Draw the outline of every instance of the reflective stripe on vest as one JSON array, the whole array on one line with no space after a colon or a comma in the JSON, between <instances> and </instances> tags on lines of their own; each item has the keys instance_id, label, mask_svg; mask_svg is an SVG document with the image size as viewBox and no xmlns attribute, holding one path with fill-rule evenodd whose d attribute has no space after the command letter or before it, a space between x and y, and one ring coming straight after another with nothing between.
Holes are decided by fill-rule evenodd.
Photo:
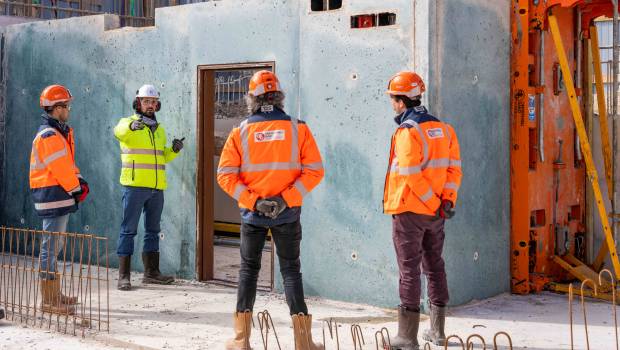
<instances>
[{"instance_id":1,"label":"reflective stripe on vest","mask_svg":"<svg viewBox=\"0 0 620 350\"><path fill-rule=\"evenodd\" d=\"M135 163L129 163L123 162L122 165L123 168L138 169L142 169L161 170L165 170L165 165L163 164L155 164Z\"/></svg>"},{"instance_id":2,"label":"reflective stripe on vest","mask_svg":"<svg viewBox=\"0 0 620 350\"><path fill-rule=\"evenodd\" d=\"M242 184L237 184L235 190L234 195L233 193L233 198L238 201L243 191L247 189L247 186L246 186Z\"/></svg>"},{"instance_id":3,"label":"reflective stripe on vest","mask_svg":"<svg viewBox=\"0 0 620 350\"><path fill-rule=\"evenodd\" d=\"M448 189L457 190L459 189L459 185L456 183L452 182L448 182L444 184L444 189Z\"/></svg>"},{"instance_id":4,"label":"reflective stripe on vest","mask_svg":"<svg viewBox=\"0 0 620 350\"><path fill-rule=\"evenodd\" d=\"M56 209L66 207L70 207L76 204L75 199L71 198L72 199L69 199L58 201L51 202L37 203L34 204L36 210L43 210Z\"/></svg>"},{"instance_id":5,"label":"reflective stripe on vest","mask_svg":"<svg viewBox=\"0 0 620 350\"><path fill-rule=\"evenodd\" d=\"M121 154L145 155L154 155L152 154L164 156L164 151L160 150L146 149L137 148L133 149L122 148L124 149L121 149Z\"/></svg>"}]
</instances>

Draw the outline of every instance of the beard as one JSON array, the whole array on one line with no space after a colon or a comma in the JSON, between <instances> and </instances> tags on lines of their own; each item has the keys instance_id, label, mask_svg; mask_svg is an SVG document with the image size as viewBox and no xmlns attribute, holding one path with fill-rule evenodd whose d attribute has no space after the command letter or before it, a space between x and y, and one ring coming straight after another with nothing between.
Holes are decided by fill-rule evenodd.
<instances>
[{"instance_id":1,"label":"beard","mask_svg":"<svg viewBox=\"0 0 620 350\"><path fill-rule=\"evenodd\" d=\"M143 111L143 114L148 117L152 118L153 117L155 113L154 109L153 109L150 108L145 111Z\"/></svg>"}]
</instances>

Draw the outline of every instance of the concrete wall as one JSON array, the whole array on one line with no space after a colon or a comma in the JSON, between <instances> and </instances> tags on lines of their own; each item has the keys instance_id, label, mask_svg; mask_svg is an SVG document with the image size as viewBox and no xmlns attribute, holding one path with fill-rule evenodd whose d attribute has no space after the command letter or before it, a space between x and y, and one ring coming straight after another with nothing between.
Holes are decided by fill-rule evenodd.
<instances>
[{"instance_id":1,"label":"concrete wall","mask_svg":"<svg viewBox=\"0 0 620 350\"><path fill-rule=\"evenodd\" d=\"M446 225L446 246L445 253L447 268L450 273L449 284L454 303L460 303L475 298L486 297L509 290L510 275L509 264L510 238L510 125L509 121L510 31L510 1L458 0L438 0L431 7L431 36L430 81L433 87L430 104L433 112L454 126L459 134L464 175L464 181L461 188L457 216Z\"/></svg>"},{"instance_id":2,"label":"concrete wall","mask_svg":"<svg viewBox=\"0 0 620 350\"><path fill-rule=\"evenodd\" d=\"M426 77L430 111L455 126L460 137L465 175L456 219L447 225L446 256L453 304L508 291L509 209L509 101L508 96L509 2L408 0L381 2L366 0L344 1L342 9L310 14L309 1L249 0L199 4L157 9L155 27L114 29L116 16L99 16L12 26L7 28L7 51L11 69L8 77L7 150L10 157L4 189L2 222L14 226L40 227L40 220L34 215L27 188L29 145L38 124L38 94L43 87L56 81L67 85L76 96L71 124L77 132L77 162L92 186L91 197L70 221L70 229L108 235L113 252L120 222L119 154L111 130L119 117L130 114L130 103L134 90L144 82L152 82L161 89L163 106L160 116L170 136L186 136L186 150L168 167L169 187L164 211L162 253L164 273L184 270L181 248L183 240L189 243L189 262L195 260L196 118L196 65L273 60L287 94L287 111L308 121L322 152L327 172L323 183L308 197L302 217L304 228L302 263L307 294L392 307L398 303L398 275L391 239L391 217L382 214L382 192L391 134L394 130L393 112L383 90L394 71L413 68ZM367 29L350 29L350 15L390 11L397 14L397 25ZM239 6L253 10L239 12Z\"/></svg>"}]
</instances>

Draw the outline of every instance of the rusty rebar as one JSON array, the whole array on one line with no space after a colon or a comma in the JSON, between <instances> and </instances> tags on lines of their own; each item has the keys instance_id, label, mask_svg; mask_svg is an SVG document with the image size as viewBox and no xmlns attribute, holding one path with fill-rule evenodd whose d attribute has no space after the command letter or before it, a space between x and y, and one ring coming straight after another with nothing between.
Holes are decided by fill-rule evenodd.
<instances>
[{"instance_id":1,"label":"rusty rebar","mask_svg":"<svg viewBox=\"0 0 620 350\"><path fill-rule=\"evenodd\" d=\"M391 350L391 341L389 333L389 331L387 328L383 327L383 328L375 333L376 350L379 350L379 339L378 337L380 334L381 338L381 348L385 350ZM386 338L387 336L387 340L386 342Z\"/></svg>"},{"instance_id":2,"label":"rusty rebar","mask_svg":"<svg viewBox=\"0 0 620 350\"><path fill-rule=\"evenodd\" d=\"M466 350L465 348L465 344L462 339L457 335L451 335L447 337L445 341L444 349L447 350L449 345L449 341L451 338L455 338L458 339L461 344L462 348L462 350Z\"/></svg>"},{"instance_id":3,"label":"rusty rebar","mask_svg":"<svg viewBox=\"0 0 620 350\"><path fill-rule=\"evenodd\" d=\"M495 334L493 340L494 346L494 350L499 350L497 343L497 338L499 335L503 335L504 336L508 339L509 345L509 350L511 350L513 349L513 345L512 340L509 334L505 332L501 331Z\"/></svg>"},{"instance_id":4,"label":"rusty rebar","mask_svg":"<svg viewBox=\"0 0 620 350\"><path fill-rule=\"evenodd\" d=\"M571 350L574 350L574 340L573 319L573 304L574 292L572 282L570 285L569 283L568 294L568 302L569 316L570 334Z\"/></svg>"},{"instance_id":5,"label":"rusty rebar","mask_svg":"<svg viewBox=\"0 0 620 350\"><path fill-rule=\"evenodd\" d=\"M341 349L340 348L338 329L338 325L335 319L333 318L328 319L330 320L323 320L322 334L323 336L323 350L327 349L326 348L325 326L327 324L328 327L331 340L334 340L334 332L335 334L336 340L337 350Z\"/></svg>"},{"instance_id":6,"label":"rusty rebar","mask_svg":"<svg viewBox=\"0 0 620 350\"><path fill-rule=\"evenodd\" d=\"M616 308L616 282L610 270L606 269L602 269L599 273L599 285L603 286L603 274L606 273L609 275L612 288L612 308L615 328L614 326L615 333L616 345L616 350L619 350L618 335L618 326Z\"/></svg>"},{"instance_id":7,"label":"rusty rebar","mask_svg":"<svg viewBox=\"0 0 620 350\"><path fill-rule=\"evenodd\" d=\"M365 342L362 329L360 325L356 324L352 324L354 325L351 325L351 332L354 348L354 350L358 350L357 346L359 345L359 349L361 350L362 349L362 345L365 345Z\"/></svg>"},{"instance_id":8,"label":"rusty rebar","mask_svg":"<svg viewBox=\"0 0 620 350\"><path fill-rule=\"evenodd\" d=\"M472 338L477 338L481 341L483 346L483 350L486 350L486 343L484 339L481 335L477 334L472 334L466 339L467 349L468 350L473 350L475 345L473 341L472 342Z\"/></svg>"},{"instance_id":9,"label":"rusty rebar","mask_svg":"<svg viewBox=\"0 0 620 350\"><path fill-rule=\"evenodd\" d=\"M263 311L258 313L257 316L259 326L262 340L263 340L264 350L268 350L268 337L270 326L273 331L278 347L281 350L281 346L277 334L273 320L267 309ZM264 331L264 336L263 334Z\"/></svg>"},{"instance_id":10,"label":"rusty rebar","mask_svg":"<svg viewBox=\"0 0 620 350\"><path fill-rule=\"evenodd\" d=\"M591 279L586 279L582 281L581 288L580 287L581 295L581 305L583 313L584 321L584 325L586 338L587 350L590 350L589 343L588 327L587 323L586 310L584 292L584 286L589 283L592 285L594 293L594 297L598 295L597 286Z\"/></svg>"},{"instance_id":11,"label":"rusty rebar","mask_svg":"<svg viewBox=\"0 0 620 350\"><path fill-rule=\"evenodd\" d=\"M38 230L12 228L0 226L0 306L6 307L6 320L34 326L43 327L67 334L71 330L72 334L77 335L77 326L81 331L81 336L85 337L87 328L110 331L109 300L109 267L107 238L87 234L49 232ZM41 300L46 302L46 308L39 309L39 288L43 279L56 279L50 286L45 286L50 290L41 290ZM37 253L42 251L43 238L47 241L48 264L43 268ZM101 244L105 245L106 256L105 267L101 266L99 257ZM105 308L107 322L101 318ZM91 255L96 251L97 257ZM61 249L63 253L58 256ZM97 266L92 265L96 261Z\"/></svg>"}]
</instances>

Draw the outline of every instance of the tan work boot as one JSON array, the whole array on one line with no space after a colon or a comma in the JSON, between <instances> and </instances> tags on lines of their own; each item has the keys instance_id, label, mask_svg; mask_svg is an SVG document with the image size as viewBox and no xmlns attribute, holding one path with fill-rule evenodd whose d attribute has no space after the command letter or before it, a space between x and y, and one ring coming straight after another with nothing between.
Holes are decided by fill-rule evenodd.
<instances>
[{"instance_id":1,"label":"tan work boot","mask_svg":"<svg viewBox=\"0 0 620 350\"><path fill-rule=\"evenodd\" d=\"M144 266L144 276L142 281L143 283L158 284L170 284L175 281L173 276L164 275L160 273L159 266L159 252L148 252L146 253L142 253L142 258Z\"/></svg>"},{"instance_id":2,"label":"tan work boot","mask_svg":"<svg viewBox=\"0 0 620 350\"><path fill-rule=\"evenodd\" d=\"M226 350L252 350L249 340L250 338L252 326L252 311L247 311L245 312L234 312L234 329L235 335L233 339L231 339L226 342Z\"/></svg>"},{"instance_id":3,"label":"tan work boot","mask_svg":"<svg viewBox=\"0 0 620 350\"><path fill-rule=\"evenodd\" d=\"M436 345L441 346L445 346L446 341L446 337L444 332L446 312L446 307L441 307L433 305L429 303L430 311L430 318L431 328L424 331L423 335L423 339Z\"/></svg>"},{"instance_id":4,"label":"tan work boot","mask_svg":"<svg viewBox=\"0 0 620 350\"><path fill-rule=\"evenodd\" d=\"M60 288L60 280L55 279L53 280L41 280L40 284L42 299L41 306L41 310L48 313L74 315L75 313L75 308L73 305L63 302L63 297ZM64 297L64 301L71 301L72 298Z\"/></svg>"},{"instance_id":5,"label":"tan work boot","mask_svg":"<svg viewBox=\"0 0 620 350\"><path fill-rule=\"evenodd\" d=\"M408 310L401 306L398 313L398 333L396 337L391 340L391 350L419 350L419 344L417 340L417 335L419 326L420 314L421 313Z\"/></svg>"},{"instance_id":6,"label":"tan work boot","mask_svg":"<svg viewBox=\"0 0 620 350\"><path fill-rule=\"evenodd\" d=\"M292 315L292 319L294 332L295 344L295 350L323 350L323 345L319 343L314 343L311 332L312 326L312 315L297 314L299 315Z\"/></svg>"}]
</instances>

